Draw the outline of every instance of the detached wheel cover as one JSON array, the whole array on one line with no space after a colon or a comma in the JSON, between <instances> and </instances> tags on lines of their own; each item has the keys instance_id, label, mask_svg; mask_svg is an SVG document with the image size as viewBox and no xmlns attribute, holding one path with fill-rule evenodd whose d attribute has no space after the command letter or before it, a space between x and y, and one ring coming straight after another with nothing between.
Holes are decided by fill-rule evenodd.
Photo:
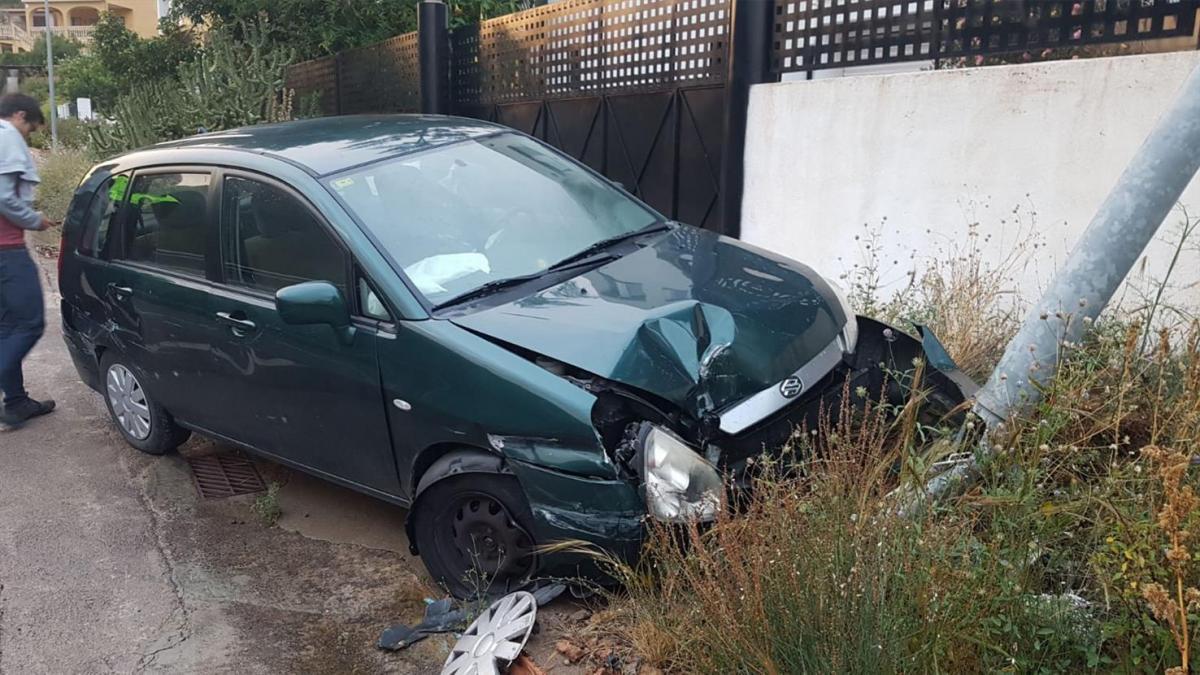
<instances>
[{"instance_id":1,"label":"detached wheel cover","mask_svg":"<svg viewBox=\"0 0 1200 675\"><path fill-rule=\"evenodd\" d=\"M452 649L441 671L442 675L484 675L501 673L519 656L531 633L536 619L537 605L535 597L529 592L519 591L502 597L486 609L468 628Z\"/></svg>"}]
</instances>

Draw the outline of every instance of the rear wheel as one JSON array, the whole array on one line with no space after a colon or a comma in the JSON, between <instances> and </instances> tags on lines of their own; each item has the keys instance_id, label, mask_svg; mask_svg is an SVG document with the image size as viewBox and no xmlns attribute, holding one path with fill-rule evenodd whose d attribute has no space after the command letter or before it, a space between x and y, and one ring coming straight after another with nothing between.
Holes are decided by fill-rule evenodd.
<instances>
[{"instance_id":1,"label":"rear wheel","mask_svg":"<svg viewBox=\"0 0 1200 675\"><path fill-rule=\"evenodd\" d=\"M105 402L117 429L129 444L143 452L154 455L160 455L176 448L190 438L190 432L176 425L170 415L153 400L143 386L140 372L125 358L106 353L101 362Z\"/></svg>"},{"instance_id":2,"label":"rear wheel","mask_svg":"<svg viewBox=\"0 0 1200 675\"><path fill-rule=\"evenodd\" d=\"M532 515L517 479L508 476L480 473L470 473L449 477L432 484L420 495L414 517L413 530L421 556L432 577L456 597L469 598L502 594L519 588L528 582L536 569L535 543L532 534Z\"/></svg>"}]
</instances>

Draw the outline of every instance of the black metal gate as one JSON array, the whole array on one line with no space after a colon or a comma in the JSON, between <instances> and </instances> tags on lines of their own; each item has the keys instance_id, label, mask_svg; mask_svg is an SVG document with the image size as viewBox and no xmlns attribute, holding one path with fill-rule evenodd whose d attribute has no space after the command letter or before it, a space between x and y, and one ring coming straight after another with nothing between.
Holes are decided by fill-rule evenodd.
<instances>
[{"instance_id":1,"label":"black metal gate","mask_svg":"<svg viewBox=\"0 0 1200 675\"><path fill-rule=\"evenodd\" d=\"M724 92L722 85L656 92L619 94L510 103L476 104L457 107L459 114L504 124L536 137L564 151L623 186L670 217L702 227L721 231L718 203Z\"/></svg>"}]
</instances>

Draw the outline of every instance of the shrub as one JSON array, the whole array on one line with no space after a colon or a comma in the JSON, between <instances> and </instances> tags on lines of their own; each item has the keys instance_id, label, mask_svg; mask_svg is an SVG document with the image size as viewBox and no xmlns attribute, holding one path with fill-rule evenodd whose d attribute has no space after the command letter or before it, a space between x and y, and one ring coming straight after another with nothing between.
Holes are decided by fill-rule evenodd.
<instances>
[{"instance_id":1,"label":"shrub","mask_svg":"<svg viewBox=\"0 0 1200 675\"><path fill-rule=\"evenodd\" d=\"M38 164L38 171L42 181L38 187L35 206L53 220L60 222L66 215L69 204L80 182L94 163L87 151L77 148L62 147L57 150L41 154Z\"/></svg>"},{"instance_id":2,"label":"shrub","mask_svg":"<svg viewBox=\"0 0 1200 675\"><path fill-rule=\"evenodd\" d=\"M57 121L58 140L62 148L86 150L90 148L90 128L93 124L74 118L62 118ZM30 137L29 145L34 148L48 150L52 148L52 137L49 122Z\"/></svg>"}]
</instances>

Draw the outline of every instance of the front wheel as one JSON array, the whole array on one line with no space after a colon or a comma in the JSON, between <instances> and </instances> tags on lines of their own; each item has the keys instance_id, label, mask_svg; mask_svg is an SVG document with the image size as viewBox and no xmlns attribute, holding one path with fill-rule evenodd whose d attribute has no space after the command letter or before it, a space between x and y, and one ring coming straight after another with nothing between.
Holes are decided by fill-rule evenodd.
<instances>
[{"instance_id":1,"label":"front wheel","mask_svg":"<svg viewBox=\"0 0 1200 675\"><path fill-rule=\"evenodd\" d=\"M106 354L102 360L101 369L103 376L105 402L117 429L131 446L143 452L154 455L160 455L176 448L189 438L190 432L178 426L167 412L153 400L143 386L140 375L134 366L122 357Z\"/></svg>"},{"instance_id":2,"label":"front wheel","mask_svg":"<svg viewBox=\"0 0 1200 675\"><path fill-rule=\"evenodd\" d=\"M529 581L536 569L535 543L532 534L532 515L518 481L510 476L478 473L470 473L445 478L429 486L421 495L414 513L413 533L422 558L432 577L458 598L474 598L501 594L519 589Z\"/></svg>"}]
</instances>

